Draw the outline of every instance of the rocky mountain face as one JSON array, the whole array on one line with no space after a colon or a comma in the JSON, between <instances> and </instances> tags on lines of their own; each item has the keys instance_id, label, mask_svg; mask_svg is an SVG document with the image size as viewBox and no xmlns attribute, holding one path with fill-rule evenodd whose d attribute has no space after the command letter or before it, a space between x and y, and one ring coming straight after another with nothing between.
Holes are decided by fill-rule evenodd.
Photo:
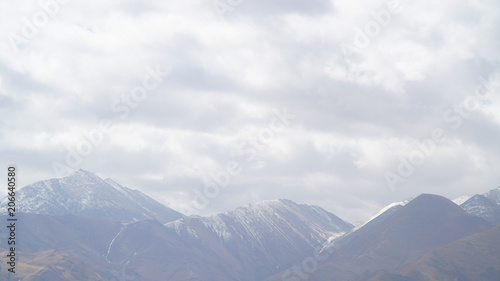
<instances>
[{"instance_id":1,"label":"rocky mountain face","mask_svg":"<svg viewBox=\"0 0 500 281\"><path fill-rule=\"evenodd\" d=\"M256 280L260 280L298 262L304 257L320 249L329 238L340 236L350 231L353 226L334 215L316 206L300 205L288 200L273 200L251 204L226 213L204 218L187 218L166 224L168 228L177 233L179 237L187 243L194 240L198 243L219 243L226 252L240 263L242 268Z\"/></svg>"},{"instance_id":2,"label":"rocky mountain face","mask_svg":"<svg viewBox=\"0 0 500 281\"><path fill-rule=\"evenodd\" d=\"M490 199L498 204L500 204L500 187L497 188L492 190L484 194L484 196Z\"/></svg>"},{"instance_id":3,"label":"rocky mountain face","mask_svg":"<svg viewBox=\"0 0 500 281\"><path fill-rule=\"evenodd\" d=\"M88 217L103 218L125 222L130 222L148 219L154 219L164 223L181 218L183 215L161 204L139 191L130 189L122 186L110 179L103 180L94 174L80 169L73 175L63 178L40 181L24 187L17 192L18 212L36 214L40 214L57 216L62 215L71 215ZM0 202L0 207L2 211L6 210L7 197Z\"/></svg>"},{"instance_id":4,"label":"rocky mountain face","mask_svg":"<svg viewBox=\"0 0 500 281\"><path fill-rule=\"evenodd\" d=\"M470 214L481 217L485 219L494 225L500 225L500 187L483 194L473 196L459 206Z\"/></svg>"}]
</instances>

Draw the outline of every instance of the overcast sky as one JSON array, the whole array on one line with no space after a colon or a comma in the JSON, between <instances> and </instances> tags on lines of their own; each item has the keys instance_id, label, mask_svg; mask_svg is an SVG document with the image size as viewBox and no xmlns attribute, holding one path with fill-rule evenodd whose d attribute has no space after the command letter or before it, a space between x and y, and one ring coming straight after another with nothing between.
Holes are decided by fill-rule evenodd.
<instances>
[{"instance_id":1,"label":"overcast sky","mask_svg":"<svg viewBox=\"0 0 500 281\"><path fill-rule=\"evenodd\" d=\"M424 193L440 194L449 198L485 192L500 185L500 3L494 0L392 1L265 0L107 1L40 1L8 1L0 1L0 168L12 163L18 164L20 185L61 176L81 168L145 193L178 211L205 215L224 211L252 202L269 199L286 198L301 203L318 205L353 223L367 218L385 205ZM225 175L228 165L233 174L225 178L230 182L215 193L211 174ZM204 205L194 203L195 189L208 198ZM418 148L422 141L428 145L427 155ZM401 164L411 157L416 164Z\"/></svg>"}]
</instances>

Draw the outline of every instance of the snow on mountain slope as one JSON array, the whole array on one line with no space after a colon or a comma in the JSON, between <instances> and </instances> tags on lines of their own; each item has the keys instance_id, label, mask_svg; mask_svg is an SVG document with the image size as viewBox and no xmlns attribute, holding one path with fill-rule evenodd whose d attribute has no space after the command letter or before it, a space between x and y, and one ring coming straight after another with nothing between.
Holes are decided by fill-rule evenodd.
<instances>
[{"instance_id":1,"label":"snow on mountain slope","mask_svg":"<svg viewBox=\"0 0 500 281\"><path fill-rule=\"evenodd\" d=\"M362 223L354 228L349 232L341 236L333 236L328 239L327 243L324 244L321 250L321 253L327 249L331 250L337 248L342 245L354 239L374 226L386 219L398 210L410 202L412 198L399 202L392 203L383 208L376 214L371 217L366 221Z\"/></svg>"},{"instance_id":2,"label":"snow on mountain slope","mask_svg":"<svg viewBox=\"0 0 500 281\"><path fill-rule=\"evenodd\" d=\"M391 203L382 209L376 214L370 218L365 222L355 227L353 230L354 231L361 228L362 227L373 221L381 218L384 214L387 215L393 211L394 211L400 207L404 206L409 202L412 200L410 199L399 202Z\"/></svg>"},{"instance_id":3,"label":"snow on mountain slope","mask_svg":"<svg viewBox=\"0 0 500 281\"><path fill-rule=\"evenodd\" d=\"M250 268L250 271L255 272L257 279L262 278L278 271L278 268L285 268L299 262L304 258L311 255L325 243L329 237L343 234L350 231L353 226L334 215L319 207L294 203L289 200L279 199L254 203L228 212L208 217L191 217L165 224L165 226L187 240L197 237L199 244L206 245L215 241L224 246L227 251L243 264L243 268Z\"/></svg>"},{"instance_id":4,"label":"snow on mountain slope","mask_svg":"<svg viewBox=\"0 0 500 281\"><path fill-rule=\"evenodd\" d=\"M498 204L500 204L500 187L497 188L492 190L484 194L484 196L494 201Z\"/></svg>"},{"instance_id":5,"label":"snow on mountain slope","mask_svg":"<svg viewBox=\"0 0 500 281\"><path fill-rule=\"evenodd\" d=\"M464 196L461 196L452 200L455 204L459 205L459 206L465 202L472 197L467 195L462 195Z\"/></svg>"},{"instance_id":6,"label":"snow on mountain slope","mask_svg":"<svg viewBox=\"0 0 500 281\"><path fill-rule=\"evenodd\" d=\"M482 195L475 195L470 198L459 206L470 214L481 217L485 219L494 225L500 225L500 187L488 192Z\"/></svg>"},{"instance_id":7,"label":"snow on mountain slope","mask_svg":"<svg viewBox=\"0 0 500 281\"><path fill-rule=\"evenodd\" d=\"M500 225L500 205L491 199L483 195L475 195L461 205L459 206L470 214L476 216L481 217L485 219L494 225Z\"/></svg>"},{"instance_id":8,"label":"snow on mountain slope","mask_svg":"<svg viewBox=\"0 0 500 281\"><path fill-rule=\"evenodd\" d=\"M320 264L317 269L309 274L307 280L367 280L376 274L388 270L392 270L415 261L427 253L462 238L491 229L491 225L483 219L469 215L458 206L445 197L429 194L422 194L398 210L382 221L374 225L367 224L354 233L359 235L331 252L326 261ZM429 275L417 275L418 280L441 280ZM397 278L400 276L390 276L382 280L411 280L406 278Z\"/></svg>"},{"instance_id":9,"label":"snow on mountain slope","mask_svg":"<svg viewBox=\"0 0 500 281\"><path fill-rule=\"evenodd\" d=\"M301 238L312 246L325 240L332 235L337 235L351 230L353 226L332 214L316 206L302 205L297 204L289 200L277 199L279 200L264 201L251 204L245 207L241 207L229 212L201 219L202 223L208 228L217 233L220 239L225 241L233 237L235 229L241 230L250 238L262 244L266 235L270 234L277 235L289 242L293 240L292 236L296 236Z\"/></svg>"},{"instance_id":10,"label":"snow on mountain slope","mask_svg":"<svg viewBox=\"0 0 500 281\"><path fill-rule=\"evenodd\" d=\"M109 179L105 181L94 174L80 169L74 174L65 178L45 180L23 187L17 192L18 211L25 213L56 215L73 215L89 217L98 217L127 222L149 219L155 219L163 223L181 218L183 215L157 202L139 191L124 187ZM8 200L4 198L0 203L0 207L4 210Z\"/></svg>"}]
</instances>

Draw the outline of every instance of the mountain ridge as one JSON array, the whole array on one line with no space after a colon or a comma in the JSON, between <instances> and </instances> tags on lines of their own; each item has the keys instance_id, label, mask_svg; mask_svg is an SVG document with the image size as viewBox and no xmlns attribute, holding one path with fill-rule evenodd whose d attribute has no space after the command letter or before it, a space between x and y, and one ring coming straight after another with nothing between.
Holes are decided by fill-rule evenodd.
<instances>
[{"instance_id":1,"label":"mountain ridge","mask_svg":"<svg viewBox=\"0 0 500 281\"><path fill-rule=\"evenodd\" d=\"M318 206L302 204L298 204L290 200L284 199L274 199L248 204L220 214L207 217L190 217L165 224L166 227L177 233L179 237L188 243L210 244L217 240L225 250L247 269L250 275L255 276L256 280L261 280L283 268L293 265L322 247L325 242L333 235L341 235L349 231L353 226Z\"/></svg>"},{"instance_id":2,"label":"mountain ridge","mask_svg":"<svg viewBox=\"0 0 500 281\"><path fill-rule=\"evenodd\" d=\"M106 218L118 221L129 222L147 219L155 219L163 223L175 220L184 217L182 214L165 206L139 191L126 188L111 180L104 180L92 173L81 169L68 177L38 181L17 190L18 212L25 213L53 215L71 215ZM0 202L0 207L5 212L8 201L6 196Z\"/></svg>"},{"instance_id":3,"label":"mountain ridge","mask_svg":"<svg viewBox=\"0 0 500 281\"><path fill-rule=\"evenodd\" d=\"M470 215L453 202L441 196L426 194L422 194L391 214L381 222L369 228L332 251L327 260L318 266L317 270L308 275L307 280L367 280L380 271L394 269L414 261L421 257L429 251L461 238L490 229L491 225L484 219ZM278 277L270 280L280 280Z\"/></svg>"},{"instance_id":4,"label":"mountain ridge","mask_svg":"<svg viewBox=\"0 0 500 281\"><path fill-rule=\"evenodd\" d=\"M500 187L489 191L483 194L477 194L471 197L460 205L460 207L470 214L483 218L494 225L500 225Z\"/></svg>"}]
</instances>

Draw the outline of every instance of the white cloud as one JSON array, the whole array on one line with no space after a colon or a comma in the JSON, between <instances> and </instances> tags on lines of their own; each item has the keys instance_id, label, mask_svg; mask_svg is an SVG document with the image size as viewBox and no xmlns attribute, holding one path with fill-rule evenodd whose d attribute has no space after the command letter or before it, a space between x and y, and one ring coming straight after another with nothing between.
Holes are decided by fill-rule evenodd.
<instances>
[{"instance_id":1,"label":"white cloud","mask_svg":"<svg viewBox=\"0 0 500 281\"><path fill-rule=\"evenodd\" d=\"M152 195L175 208L188 207L193 187L203 187L209 173L222 169L230 159L239 161L244 169L204 212L214 213L257 200L288 197L301 203L318 204L353 222L368 217L380 207L427 191L452 197L483 192L498 185L498 143L500 88L455 131L442 118L443 112L473 93L480 77L498 78L498 33L500 6L493 0L459 1L401 1L403 9L364 47L347 58L340 47L345 43L352 44L358 33L391 1L248 1L244 0L220 20L211 1L132 1L68 2L16 52L9 39L9 33L22 34L24 16L29 19L42 8L37 4L23 5L10 1L0 3L0 32L5 35L0 42L0 147L2 165L18 163L25 183L56 176L50 163L64 160L68 149L74 149L85 136L81 132L96 129L103 118L111 118L116 128L83 160L82 167ZM398 156L411 152L417 142L427 138L435 127L444 128L450 141L438 146L436 152L396 192L390 192L382 173L397 167ZM173 65L172 73L121 121L111 107L112 102L142 83L148 66ZM240 144L269 126L274 110L286 107L298 116L250 162L237 151Z\"/></svg>"}]
</instances>

